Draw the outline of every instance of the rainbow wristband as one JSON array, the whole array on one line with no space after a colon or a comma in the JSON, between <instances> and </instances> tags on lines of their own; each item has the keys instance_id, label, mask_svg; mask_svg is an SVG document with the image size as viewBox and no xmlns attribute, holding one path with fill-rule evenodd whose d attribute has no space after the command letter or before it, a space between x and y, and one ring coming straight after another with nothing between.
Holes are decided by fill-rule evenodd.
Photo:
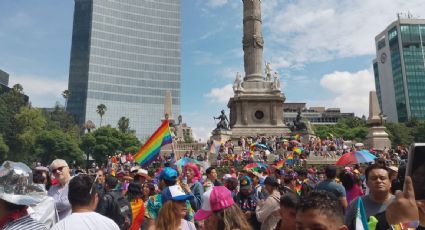
<instances>
[{"instance_id":1,"label":"rainbow wristband","mask_svg":"<svg viewBox=\"0 0 425 230\"><path fill-rule=\"evenodd\" d=\"M405 230L416 229L419 225L419 220L415 220L417 221L411 221L402 223L395 225L393 225L391 226L393 230Z\"/></svg>"}]
</instances>

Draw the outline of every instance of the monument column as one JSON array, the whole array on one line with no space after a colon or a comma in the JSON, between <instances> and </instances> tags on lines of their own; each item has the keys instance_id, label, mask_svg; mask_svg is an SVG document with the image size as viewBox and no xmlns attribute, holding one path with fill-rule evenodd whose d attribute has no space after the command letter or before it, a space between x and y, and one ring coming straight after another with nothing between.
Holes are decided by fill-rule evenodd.
<instances>
[{"instance_id":1,"label":"monument column","mask_svg":"<svg viewBox=\"0 0 425 230\"><path fill-rule=\"evenodd\" d=\"M243 42L244 60L244 66L245 74L244 81L262 81L263 79L262 71L263 59L263 50L264 42L261 30L261 7L260 0L243 0L243 37L242 44Z\"/></svg>"}]
</instances>

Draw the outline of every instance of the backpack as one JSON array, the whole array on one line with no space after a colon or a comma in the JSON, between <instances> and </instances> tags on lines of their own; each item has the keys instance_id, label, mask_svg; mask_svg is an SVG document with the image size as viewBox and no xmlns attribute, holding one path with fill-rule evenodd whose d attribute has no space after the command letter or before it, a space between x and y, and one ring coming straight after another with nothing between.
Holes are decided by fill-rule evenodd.
<instances>
[{"instance_id":1,"label":"backpack","mask_svg":"<svg viewBox=\"0 0 425 230\"><path fill-rule=\"evenodd\" d=\"M114 218L112 218L118 225L121 229L127 229L131 226L132 222L132 213L131 206L127 199L124 197L120 195L118 195L114 193L109 193L105 195L108 199L112 199L113 204L114 202L114 207L115 213Z\"/></svg>"}]
</instances>

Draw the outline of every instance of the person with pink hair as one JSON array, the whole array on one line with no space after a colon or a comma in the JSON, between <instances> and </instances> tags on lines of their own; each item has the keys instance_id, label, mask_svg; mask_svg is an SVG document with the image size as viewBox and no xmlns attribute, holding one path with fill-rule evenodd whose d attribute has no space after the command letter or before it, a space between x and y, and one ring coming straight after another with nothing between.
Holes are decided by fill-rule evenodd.
<instances>
[{"instance_id":1,"label":"person with pink hair","mask_svg":"<svg viewBox=\"0 0 425 230\"><path fill-rule=\"evenodd\" d=\"M181 186L186 193L194 196L194 198L190 200L191 207L196 211L200 209L202 204L202 195L204 191L202 184L198 181L200 180L202 175L201 174L197 165L193 163L188 163L184 166L182 178L182 182Z\"/></svg>"}]
</instances>

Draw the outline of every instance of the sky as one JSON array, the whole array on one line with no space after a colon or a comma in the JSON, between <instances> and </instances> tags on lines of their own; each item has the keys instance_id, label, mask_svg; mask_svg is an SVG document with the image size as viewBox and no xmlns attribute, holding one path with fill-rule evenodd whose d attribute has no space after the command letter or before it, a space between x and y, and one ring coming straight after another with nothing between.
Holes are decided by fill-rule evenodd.
<instances>
[{"instance_id":1,"label":"sky","mask_svg":"<svg viewBox=\"0 0 425 230\"><path fill-rule=\"evenodd\" d=\"M354 112L357 116L368 115L368 92L375 89L372 67L375 51L374 37L397 19L397 13L409 11L414 17L425 18L425 1L421 0L294 0L262 0L262 30L265 43L263 60L271 63L272 69L280 74L282 91L286 97L286 102L306 102L308 107L321 106L328 108L340 107L342 112ZM227 102L233 94L231 87L237 72L244 74L243 64L242 35L242 0L181 0L182 20L181 47L182 54L181 65L182 90L181 97L181 110L183 121L192 127L196 138L205 140L216 126L212 116L218 116L223 108L228 115ZM16 83L23 85L24 91L30 98L32 105L36 107L53 107L57 102L64 103L61 92L67 88L68 82L74 0L44 0L40 1L18 0L0 0L0 68L10 74L10 86Z\"/></svg>"}]
</instances>

